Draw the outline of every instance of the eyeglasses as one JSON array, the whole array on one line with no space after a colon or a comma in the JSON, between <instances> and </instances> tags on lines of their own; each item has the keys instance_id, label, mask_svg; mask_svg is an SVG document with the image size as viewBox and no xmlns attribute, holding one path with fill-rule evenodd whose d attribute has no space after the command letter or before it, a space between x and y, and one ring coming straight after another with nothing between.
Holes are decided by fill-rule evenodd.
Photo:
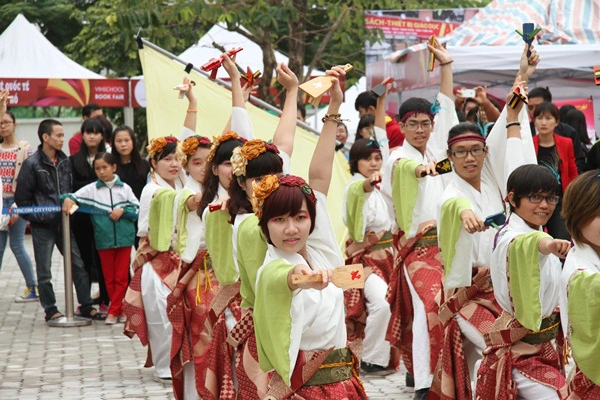
<instances>
[{"instance_id":1,"label":"eyeglasses","mask_svg":"<svg viewBox=\"0 0 600 400\"><path fill-rule=\"evenodd\" d=\"M14 122L12 121L0 121L0 126L11 125L9 124L14 124Z\"/></svg>"},{"instance_id":2,"label":"eyeglasses","mask_svg":"<svg viewBox=\"0 0 600 400\"><path fill-rule=\"evenodd\" d=\"M486 147L482 147L484 148L477 148L469 150L463 150L455 151L451 152L452 155L457 158L466 158L469 153L474 157L477 157L483 155L486 151Z\"/></svg>"},{"instance_id":3,"label":"eyeglasses","mask_svg":"<svg viewBox=\"0 0 600 400\"><path fill-rule=\"evenodd\" d=\"M428 121L420 123L412 122L405 124L404 123L404 128L409 131L414 131L418 130L419 126L421 127L423 131L428 131L432 129L432 123Z\"/></svg>"},{"instance_id":4,"label":"eyeglasses","mask_svg":"<svg viewBox=\"0 0 600 400\"><path fill-rule=\"evenodd\" d=\"M546 204L554 205L558 204L559 200L559 196L554 195L550 196L544 196L536 194L534 194L527 196L527 197L531 203L535 203L536 204L540 203L544 200L548 203Z\"/></svg>"}]
</instances>

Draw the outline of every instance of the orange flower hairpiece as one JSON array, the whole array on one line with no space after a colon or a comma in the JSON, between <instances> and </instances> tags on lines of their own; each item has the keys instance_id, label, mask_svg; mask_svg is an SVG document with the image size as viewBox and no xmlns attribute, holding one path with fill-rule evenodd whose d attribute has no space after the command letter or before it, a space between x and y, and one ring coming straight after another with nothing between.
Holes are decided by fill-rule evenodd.
<instances>
[{"instance_id":1,"label":"orange flower hairpiece","mask_svg":"<svg viewBox=\"0 0 600 400\"><path fill-rule=\"evenodd\" d=\"M184 140L181 146L183 152L186 156L186 163L188 158L194 154L199 146L207 146L211 145L210 140L206 137L195 135Z\"/></svg>"},{"instance_id":2,"label":"orange flower hairpiece","mask_svg":"<svg viewBox=\"0 0 600 400\"><path fill-rule=\"evenodd\" d=\"M246 174L246 167L248 162L256 158L261 154L267 151L264 140L259 139L254 139L248 141L241 146L234 148L231 159L233 174L238 177L244 177Z\"/></svg>"},{"instance_id":3,"label":"orange flower hairpiece","mask_svg":"<svg viewBox=\"0 0 600 400\"><path fill-rule=\"evenodd\" d=\"M240 138L236 132L231 131L219 136L213 136L213 141L207 158L207 162L210 163L214 157L214 156L219 145L229 140L236 139L241 140L244 138Z\"/></svg>"},{"instance_id":4,"label":"orange flower hairpiece","mask_svg":"<svg viewBox=\"0 0 600 400\"><path fill-rule=\"evenodd\" d=\"M275 175L266 175L262 180L253 182L253 193L251 199L253 210L260 221L263 213L263 207L265 199L269 197L274 191L278 189L279 185L279 178Z\"/></svg>"},{"instance_id":5,"label":"orange flower hairpiece","mask_svg":"<svg viewBox=\"0 0 600 400\"><path fill-rule=\"evenodd\" d=\"M167 144L178 143L177 137L170 136L162 137L151 139L150 143L146 148L149 158L153 158L157 155L163 153L164 149Z\"/></svg>"}]
</instances>

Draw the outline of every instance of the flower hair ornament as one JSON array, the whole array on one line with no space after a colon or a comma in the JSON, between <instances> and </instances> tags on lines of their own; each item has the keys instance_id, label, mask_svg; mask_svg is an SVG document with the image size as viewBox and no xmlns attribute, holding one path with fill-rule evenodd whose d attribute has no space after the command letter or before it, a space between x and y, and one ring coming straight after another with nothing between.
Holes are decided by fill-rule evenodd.
<instances>
[{"instance_id":1,"label":"flower hair ornament","mask_svg":"<svg viewBox=\"0 0 600 400\"><path fill-rule=\"evenodd\" d=\"M316 197L313 191L303 178L292 175L286 175L279 177L276 175L267 175L260 181L253 181L253 194L251 200L253 211L259 220L262 218L264 203L267 198L276 190L281 186L298 187L301 189L311 202L316 203Z\"/></svg>"},{"instance_id":2,"label":"flower hair ornament","mask_svg":"<svg viewBox=\"0 0 600 400\"><path fill-rule=\"evenodd\" d=\"M150 144L146 148L150 160L162 154L167 144L177 144L176 151L177 158L181 161L185 160L185 155L182 150L181 146L177 138L173 136L167 136L151 139Z\"/></svg>"},{"instance_id":3,"label":"flower hair ornament","mask_svg":"<svg viewBox=\"0 0 600 400\"><path fill-rule=\"evenodd\" d=\"M214 157L216 151L221 144L229 140L239 140L245 143L247 139L239 137L237 133L232 131L226 133L219 136L213 136L213 140L210 149L207 159L207 162L210 163Z\"/></svg>"},{"instance_id":4,"label":"flower hair ornament","mask_svg":"<svg viewBox=\"0 0 600 400\"><path fill-rule=\"evenodd\" d=\"M211 146L211 142L209 138L203 136L197 135L189 137L183 141L181 146L183 152L186 156L186 159L194 154L199 146L205 147Z\"/></svg>"},{"instance_id":5,"label":"flower hair ornament","mask_svg":"<svg viewBox=\"0 0 600 400\"><path fill-rule=\"evenodd\" d=\"M261 154L270 151L279 154L279 151L275 145L266 142L260 139L254 139L246 142L241 146L236 147L233 151L231 159L233 174L240 179L246 176L246 167L249 161L256 159Z\"/></svg>"}]
</instances>

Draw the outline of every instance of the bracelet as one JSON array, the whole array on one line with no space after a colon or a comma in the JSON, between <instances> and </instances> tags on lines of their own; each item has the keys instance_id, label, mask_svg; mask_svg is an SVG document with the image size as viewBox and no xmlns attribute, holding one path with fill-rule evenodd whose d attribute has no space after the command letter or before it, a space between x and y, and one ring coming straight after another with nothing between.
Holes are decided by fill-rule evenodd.
<instances>
[{"instance_id":1,"label":"bracelet","mask_svg":"<svg viewBox=\"0 0 600 400\"><path fill-rule=\"evenodd\" d=\"M440 66L443 66L453 63L453 60L449 60L451 61L448 61L444 63L440 63Z\"/></svg>"},{"instance_id":2,"label":"bracelet","mask_svg":"<svg viewBox=\"0 0 600 400\"><path fill-rule=\"evenodd\" d=\"M322 122L324 123L327 121L332 121L338 123L341 121L341 114L327 114L322 118Z\"/></svg>"},{"instance_id":3,"label":"bracelet","mask_svg":"<svg viewBox=\"0 0 600 400\"><path fill-rule=\"evenodd\" d=\"M512 126L519 126L520 128L521 123L518 121L511 121L513 122L508 122L506 126L506 130L507 129Z\"/></svg>"},{"instance_id":4,"label":"bracelet","mask_svg":"<svg viewBox=\"0 0 600 400\"><path fill-rule=\"evenodd\" d=\"M196 113L197 111L197 109L188 109L187 112L190 113Z\"/></svg>"}]
</instances>

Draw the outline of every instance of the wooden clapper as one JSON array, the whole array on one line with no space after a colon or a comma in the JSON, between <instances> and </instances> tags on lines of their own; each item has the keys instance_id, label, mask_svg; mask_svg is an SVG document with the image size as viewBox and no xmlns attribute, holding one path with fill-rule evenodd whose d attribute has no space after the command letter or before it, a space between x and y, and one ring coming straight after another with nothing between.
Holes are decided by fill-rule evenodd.
<instances>
[{"instance_id":1,"label":"wooden clapper","mask_svg":"<svg viewBox=\"0 0 600 400\"><path fill-rule=\"evenodd\" d=\"M336 286L343 289L358 288L364 288L364 270L362 264L353 264L337 267L333 271L332 283ZM295 284L301 283L322 282L322 275L308 275L292 274L292 282Z\"/></svg>"},{"instance_id":2,"label":"wooden clapper","mask_svg":"<svg viewBox=\"0 0 600 400\"><path fill-rule=\"evenodd\" d=\"M309 103L313 105L314 107L318 107L320 102L320 98L331 88L332 84L331 80L332 76L321 76L306 82L299 86L309 97ZM344 71L347 72L351 71L354 67L350 64L346 64L344 67Z\"/></svg>"}]
</instances>

